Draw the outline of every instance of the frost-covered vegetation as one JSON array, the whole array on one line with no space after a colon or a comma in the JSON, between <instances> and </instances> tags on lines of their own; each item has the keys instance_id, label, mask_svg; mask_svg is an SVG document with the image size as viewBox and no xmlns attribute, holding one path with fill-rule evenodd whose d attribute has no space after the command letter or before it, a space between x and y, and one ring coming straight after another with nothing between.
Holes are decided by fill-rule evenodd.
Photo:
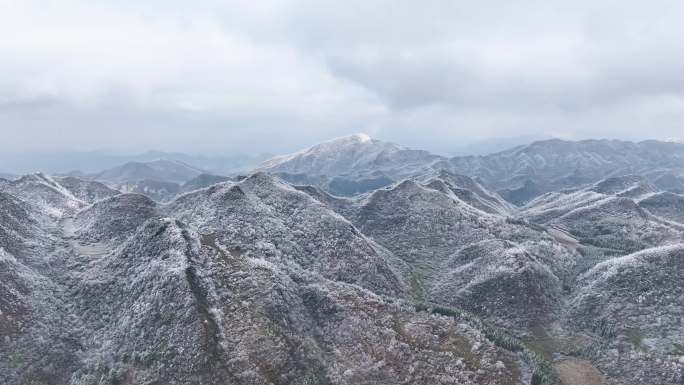
<instances>
[{"instance_id":1,"label":"frost-covered vegetation","mask_svg":"<svg viewBox=\"0 0 684 385\"><path fill-rule=\"evenodd\" d=\"M294 172L309 167L333 173L300 178L321 181L319 186L294 186L263 172L235 179L201 177L170 203L161 203L141 194L121 193L97 182L36 174L0 183L0 384L261 384L265 385L380 384L564 384L571 369L587 383L657 385L682 383L684 367L683 289L684 275L684 229L679 194L661 191L648 176L614 176L600 182L587 175L562 176L552 187L579 180L573 188L545 194L518 208L479 179L453 173L455 166L472 168L471 176L486 175L479 167L492 167L489 179L501 174L506 158L524 162L508 171L538 170L537 184L563 161L584 167L612 167L620 161L594 158L582 160L580 152L571 150L552 160L548 149L529 146L488 158L454 161L389 146L357 135L340 148L330 143L269 164L280 171ZM361 181L384 176L406 178L355 197L341 198L324 191L326 181L339 178ZM633 159L654 156L647 151ZM605 143L593 143L590 153Z\"/></svg>"}]
</instances>

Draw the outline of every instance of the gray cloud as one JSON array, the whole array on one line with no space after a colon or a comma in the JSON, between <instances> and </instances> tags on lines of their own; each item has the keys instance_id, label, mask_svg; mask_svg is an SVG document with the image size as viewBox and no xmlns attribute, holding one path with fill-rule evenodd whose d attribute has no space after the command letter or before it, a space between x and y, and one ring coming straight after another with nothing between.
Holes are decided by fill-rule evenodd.
<instances>
[{"instance_id":1,"label":"gray cloud","mask_svg":"<svg viewBox=\"0 0 684 385\"><path fill-rule=\"evenodd\" d=\"M57 1L19 0L0 2L0 94L0 131L5 152L53 148L90 149L94 148L182 150L192 152L282 152L334 136L360 131L413 146L447 153L475 141L518 136L610 137L630 139L684 137L684 79L678 74L684 63L684 31L677 17L684 12L684 3L668 1L575 1L466 2L429 0L421 2L373 1L198 1Z\"/></svg>"}]
</instances>

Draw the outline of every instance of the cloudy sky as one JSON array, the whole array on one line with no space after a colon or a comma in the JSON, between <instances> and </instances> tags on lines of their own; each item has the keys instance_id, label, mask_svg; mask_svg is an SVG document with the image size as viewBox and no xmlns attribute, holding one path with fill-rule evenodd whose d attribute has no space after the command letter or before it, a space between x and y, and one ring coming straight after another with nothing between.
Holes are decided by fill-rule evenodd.
<instances>
[{"instance_id":1,"label":"cloudy sky","mask_svg":"<svg viewBox=\"0 0 684 385\"><path fill-rule=\"evenodd\" d=\"M181 0L0 0L0 147L3 152L53 149L174 150L194 153L261 152L287 152L324 139L359 132L406 145L446 153L474 142L498 138L533 137L659 139L684 137L684 25L684 2L678 1L454 1L391 1Z\"/></svg>"}]
</instances>

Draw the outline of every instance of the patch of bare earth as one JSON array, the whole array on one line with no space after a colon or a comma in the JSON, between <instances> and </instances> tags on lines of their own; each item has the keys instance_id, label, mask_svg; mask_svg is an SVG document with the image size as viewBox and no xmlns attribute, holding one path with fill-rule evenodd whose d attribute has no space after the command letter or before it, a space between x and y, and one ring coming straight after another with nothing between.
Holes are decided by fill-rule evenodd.
<instances>
[{"instance_id":1,"label":"patch of bare earth","mask_svg":"<svg viewBox=\"0 0 684 385\"><path fill-rule=\"evenodd\" d=\"M605 380L602 374L588 361L574 358L569 358L554 364L554 366L563 385L601 385L605 384Z\"/></svg>"}]
</instances>

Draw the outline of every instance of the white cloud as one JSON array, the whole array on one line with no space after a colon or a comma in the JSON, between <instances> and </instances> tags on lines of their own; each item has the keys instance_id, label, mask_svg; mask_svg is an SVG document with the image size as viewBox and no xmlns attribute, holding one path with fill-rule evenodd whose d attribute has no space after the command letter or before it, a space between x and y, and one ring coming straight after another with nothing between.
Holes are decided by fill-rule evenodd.
<instances>
[{"instance_id":1,"label":"white cloud","mask_svg":"<svg viewBox=\"0 0 684 385\"><path fill-rule=\"evenodd\" d=\"M0 0L0 130L8 148L68 146L86 148L106 146L186 150L285 151L329 137L365 130L387 139L446 152L471 140L520 135L557 135L574 138L605 136L631 139L681 137L681 104L684 82L678 72L684 63L684 33L677 16L684 12L684 5L669 1L637 2L484 1L479 3L429 0L424 2L242 1L170 1Z\"/></svg>"}]
</instances>

